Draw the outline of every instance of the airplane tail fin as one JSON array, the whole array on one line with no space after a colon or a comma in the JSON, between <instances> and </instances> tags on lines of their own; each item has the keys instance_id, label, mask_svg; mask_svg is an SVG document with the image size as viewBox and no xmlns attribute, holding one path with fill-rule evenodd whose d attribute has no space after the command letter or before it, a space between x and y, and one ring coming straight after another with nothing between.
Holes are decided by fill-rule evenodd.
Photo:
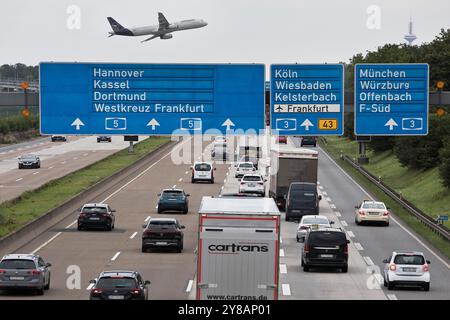
<instances>
[{"instance_id":1,"label":"airplane tail fin","mask_svg":"<svg viewBox=\"0 0 450 320\"><path fill-rule=\"evenodd\" d=\"M111 27L114 32L121 32L119 31L126 29L115 20L111 17L107 17L109 24L110 22Z\"/></svg>"}]
</instances>

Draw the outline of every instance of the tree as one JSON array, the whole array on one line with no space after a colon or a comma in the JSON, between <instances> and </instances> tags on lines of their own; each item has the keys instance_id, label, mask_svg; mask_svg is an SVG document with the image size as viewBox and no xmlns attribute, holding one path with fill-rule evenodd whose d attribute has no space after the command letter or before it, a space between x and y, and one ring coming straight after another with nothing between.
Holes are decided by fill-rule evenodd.
<instances>
[{"instance_id":1,"label":"tree","mask_svg":"<svg viewBox=\"0 0 450 320\"><path fill-rule=\"evenodd\" d=\"M443 185L448 188L450 189L450 139L449 137L444 141L444 145L440 152L441 165L439 169L440 176L442 180Z\"/></svg>"}]
</instances>

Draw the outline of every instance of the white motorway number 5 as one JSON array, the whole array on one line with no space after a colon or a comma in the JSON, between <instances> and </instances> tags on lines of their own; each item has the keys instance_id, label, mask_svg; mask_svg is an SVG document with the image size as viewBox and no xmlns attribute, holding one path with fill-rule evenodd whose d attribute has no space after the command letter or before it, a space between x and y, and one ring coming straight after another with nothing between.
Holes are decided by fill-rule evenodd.
<instances>
[{"instance_id":1,"label":"white motorway number 5","mask_svg":"<svg viewBox=\"0 0 450 320\"><path fill-rule=\"evenodd\" d=\"M126 118L105 118L105 129L108 130L126 130Z\"/></svg>"}]
</instances>

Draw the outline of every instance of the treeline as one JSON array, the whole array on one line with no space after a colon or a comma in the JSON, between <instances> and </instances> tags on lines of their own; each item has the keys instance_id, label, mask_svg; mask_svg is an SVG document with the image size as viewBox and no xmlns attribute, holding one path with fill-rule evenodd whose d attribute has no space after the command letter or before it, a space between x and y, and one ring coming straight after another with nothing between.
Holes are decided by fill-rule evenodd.
<instances>
[{"instance_id":1,"label":"treeline","mask_svg":"<svg viewBox=\"0 0 450 320\"><path fill-rule=\"evenodd\" d=\"M0 66L0 79L15 79L31 81L39 81L39 66L28 66L22 63L18 63L13 65L5 64Z\"/></svg>"},{"instance_id":2,"label":"treeline","mask_svg":"<svg viewBox=\"0 0 450 320\"><path fill-rule=\"evenodd\" d=\"M35 114L31 114L28 118L25 118L21 115L12 116L4 117L0 117L0 135L4 135L13 132L22 132L39 128L39 116Z\"/></svg>"},{"instance_id":3,"label":"treeline","mask_svg":"<svg viewBox=\"0 0 450 320\"><path fill-rule=\"evenodd\" d=\"M450 113L440 116L430 113L429 118L429 132L427 136L396 137L372 137L372 141L367 145L375 152L380 152L388 150L392 150L395 155L403 166L413 169L425 170L439 166L440 176L445 187L450 188ZM444 81L445 85L444 90L449 90L450 78L450 29L446 30L442 29L440 33L432 42L416 46L389 44L380 47L375 51L356 55L350 60L350 64L346 66L346 79L350 79L347 84L353 88L354 68L355 63L428 63L430 67L430 87L434 88L436 81ZM344 135L354 140L354 113L345 114L345 122Z\"/></svg>"}]
</instances>

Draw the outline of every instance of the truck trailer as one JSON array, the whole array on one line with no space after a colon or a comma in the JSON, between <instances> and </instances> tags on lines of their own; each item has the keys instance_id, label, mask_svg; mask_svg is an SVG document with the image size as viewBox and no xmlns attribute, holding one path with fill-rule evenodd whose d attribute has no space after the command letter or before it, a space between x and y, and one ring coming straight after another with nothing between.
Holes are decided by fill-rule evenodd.
<instances>
[{"instance_id":1,"label":"truck trailer","mask_svg":"<svg viewBox=\"0 0 450 320\"><path fill-rule=\"evenodd\" d=\"M198 239L196 295L198 300L278 300L280 219L280 213L273 199L269 198L256 198L212 197L204 196L202 200L199 211L199 234Z\"/></svg>"}]
</instances>

